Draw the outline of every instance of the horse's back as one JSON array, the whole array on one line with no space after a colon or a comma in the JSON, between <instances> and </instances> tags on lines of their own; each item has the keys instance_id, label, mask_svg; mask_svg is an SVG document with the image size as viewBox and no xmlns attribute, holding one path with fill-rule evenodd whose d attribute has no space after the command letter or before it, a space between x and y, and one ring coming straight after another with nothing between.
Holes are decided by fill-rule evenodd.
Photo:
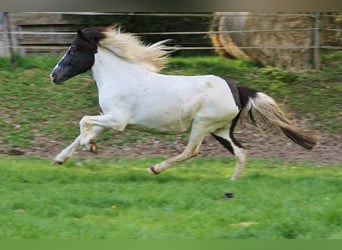
<instances>
[{"instance_id":1,"label":"horse's back","mask_svg":"<svg viewBox=\"0 0 342 250\"><path fill-rule=\"evenodd\" d=\"M229 122L237 115L239 111L239 107L238 100L235 95L236 93L236 87L232 84L228 84L228 82L221 78L217 76L211 75L206 75L205 78L206 89L205 90L205 96L199 115L206 119L220 120Z\"/></svg>"}]
</instances>

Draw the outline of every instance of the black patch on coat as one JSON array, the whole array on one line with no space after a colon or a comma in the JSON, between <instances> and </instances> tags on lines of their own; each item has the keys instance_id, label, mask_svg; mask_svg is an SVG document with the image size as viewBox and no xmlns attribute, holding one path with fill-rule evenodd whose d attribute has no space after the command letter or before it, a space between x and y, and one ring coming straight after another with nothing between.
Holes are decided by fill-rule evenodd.
<instances>
[{"instance_id":1,"label":"black patch on coat","mask_svg":"<svg viewBox=\"0 0 342 250\"><path fill-rule=\"evenodd\" d=\"M106 27L92 27L90 28L85 28L81 30L81 32L78 31L78 35L82 37L84 39L89 41L90 42L98 44L100 40L104 39L106 37L105 33L107 29Z\"/></svg>"},{"instance_id":2,"label":"black patch on coat","mask_svg":"<svg viewBox=\"0 0 342 250\"><path fill-rule=\"evenodd\" d=\"M241 110L246 106L249 100L249 98L255 98L257 94L257 91L248 87L243 86L239 87L236 87L234 83L230 80L226 80L227 84L230 89L233 96L234 100L240 111L237 115L232 121L229 131L229 136L231 139L233 144L238 147L240 148L244 148L240 143L240 142L236 140L233 133L241 114ZM230 142L224 138L223 138L212 133L211 134L212 136L234 155L235 155L234 150ZM251 113L249 114L253 122L255 121Z\"/></svg>"},{"instance_id":3,"label":"black patch on coat","mask_svg":"<svg viewBox=\"0 0 342 250\"><path fill-rule=\"evenodd\" d=\"M239 93L239 96L242 107L242 109L245 108L249 100L249 98L255 98L257 95L258 91L245 86L241 86L237 88ZM256 120L255 119L253 115L251 110L249 110L248 113L251 120L254 125L257 126Z\"/></svg>"},{"instance_id":4,"label":"black patch on coat","mask_svg":"<svg viewBox=\"0 0 342 250\"><path fill-rule=\"evenodd\" d=\"M243 109L245 107L249 100L249 98L255 98L257 94L258 91L248 87L244 86L241 86L237 87L240 102L242 106Z\"/></svg>"},{"instance_id":5,"label":"black patch on coat","mask_svg":"<svg viewBox=\"0 0 342 250\"><path fill-rule=\"evenodd\" d=\"M236 117L232 120L232 122L229 132L230 137L232 140L234 144L235 145L241 148L244 148L235 138L233 133L237 123L240 117L241 113L241 110Z\"/></svg>"},{"instance_id":6,"label":"black patch on coat","mask_svg":"<svg viewBox=\"0 0 342 250\"><path fill-rule=\"evenodd\" d=\"M62 83L71 78L79 74L83 73L87 71L93 66L95 58L95 53L97 53L97 45L100 40L106 37L105 30L106 32L106 28L97 28L87 28L77 31L77 35L73 39L68 51L62 60L58 63L58 67L56 67L50 76L54 83L58 84Z\"/></svg>"},{"instance_id":7,"label":"black patch on coat","mask_svg":"<svg viewBox=\"0 0 342 250\"><path fill-rule=\"evenodd\" d=\"M240 111L237 116L233 119L229 130L229 135L234 145L241 148L244 148L235 138L233 133L237 123L240 117L241 111ZM211 133L212 136L219 142L230 152L234 155L235 155L234 150L230 142L224 138Z\"/></svg>"},{"instance_id":8,"label":"black patch on coat","mask_svg":"<svg viewBox=\"0 0 342 250\"><path fill-rule=\"evenodd\" d=\"M230 142L227 140L223 138L212 133L210 134L224 147L232 154L235 155L234 152L233 148Z\"/></svg>"},{"instance_id":9,"label":"black patch on coat","mask_svg":"<svg viewBox=\"0 0 342 250\"><path fill-rule=\"evenodd\" d=\"M230 80L225 79L226 82L231 91L232 94L236 105L237 105L240 111L242 107L244 106L242 105L241 104L241 103L239 95L239 91L235 84Z\"/></svg>"}]
</instances>

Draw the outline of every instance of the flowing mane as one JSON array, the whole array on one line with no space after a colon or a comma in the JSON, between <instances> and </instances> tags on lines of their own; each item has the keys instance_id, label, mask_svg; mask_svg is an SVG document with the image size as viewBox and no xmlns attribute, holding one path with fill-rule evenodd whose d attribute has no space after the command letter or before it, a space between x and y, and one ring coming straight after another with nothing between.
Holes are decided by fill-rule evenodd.
<instances>
[{"instance_id":1,"label":"flowing mane","mask_svg":"<svg viewBox=\"0 0 342 250\"><path fill-rule=\"evenodd\" d=\"M145 45L138 37L133 34L127 33L122 33L118 27L117 29L114 25L109 27L105 28L102 32L103 37L100 38L98 42L99 46L103 47L111 51L121 58L130 62L137 64L141 66L147 70L155 72L159 72L166 64L168 55L173 51L169 46L163 45L169 40L165 40L149 45Z\"/></svg>"}]
</instances>

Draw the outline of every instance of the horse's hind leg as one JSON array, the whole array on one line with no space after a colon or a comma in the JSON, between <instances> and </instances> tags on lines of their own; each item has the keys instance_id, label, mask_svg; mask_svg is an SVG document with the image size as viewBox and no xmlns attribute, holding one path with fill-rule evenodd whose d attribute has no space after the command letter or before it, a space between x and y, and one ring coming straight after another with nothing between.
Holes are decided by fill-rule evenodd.
<instances>
[{"instance_id":1,"label":"horse's hind leg","mask_svg":"<svg viewBox=\"0 0 342 250\"><path fill-rule=\"evenodd\" d=\"M228 128L223 128L212 133L213 137L218 141L228 150L235 156L237 160L235 169L233 174L231 178L231 180L235 180L239 178L244 168L245 163L247 155L247 150L234 138L233 133L234 128L236 123L233 121L231 126Z\"/></svg>"},{"instance_id":2,"label":"horse's hind leg","mask_svg":"<svg viewBox=\"0 0 342 250\"><path fill-rule=\"evenodd\" d=\"M149 168L148 167L148 172L152 174L158 174L163 171L175 164L180 163L178 162L184 161L192 157L196 156L199 152L200 147L204 138L206 134L202 128L201 130L198 126L194 126L193 124L189 139L189 141L184 151L180 154L176 156L166 160Z\"/></svg>"}]
</instances>

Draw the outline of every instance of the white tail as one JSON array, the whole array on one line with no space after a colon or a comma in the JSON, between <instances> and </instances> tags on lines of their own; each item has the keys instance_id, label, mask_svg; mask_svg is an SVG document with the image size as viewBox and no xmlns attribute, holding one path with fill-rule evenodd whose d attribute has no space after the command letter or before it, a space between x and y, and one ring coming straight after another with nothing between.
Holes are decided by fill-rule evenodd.
<instances>
[{"instance_id":1,"label":"white tail","mask_svg":"<svg viewBox=\"0 0 342 250\"><path fill-rule=\"evenodd\" d=\"M319 139L317 136L302 132L295 126L294 126L290 120L288 120L285 114L277 104L272 97L269 96L264 93L253 90L246 87L239 87L240 99L243 107L242 111L242 115L245 114L249 117L255 126L262 128L268 129L274 131L281 131L289 138L297 144L305 148L310 150L318 143Z\"/></svg>"}]
</instances>

